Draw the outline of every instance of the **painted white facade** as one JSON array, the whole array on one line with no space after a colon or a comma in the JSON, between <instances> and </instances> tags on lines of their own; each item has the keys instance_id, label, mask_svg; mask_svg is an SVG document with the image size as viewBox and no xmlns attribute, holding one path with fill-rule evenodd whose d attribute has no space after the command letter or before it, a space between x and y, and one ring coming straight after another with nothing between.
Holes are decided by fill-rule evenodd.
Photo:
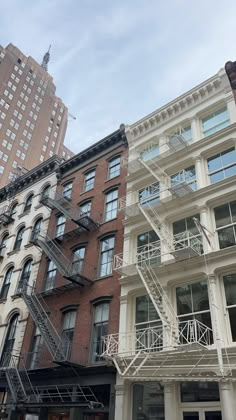
<instances>
[{"instance_id":1,"label":"painted white facade","mask_svg":"<svg viewBox=\"0 0 236 420\"><path fill-rule=\"evenodd\" d=\"M19 285L25 263L32 259L32 267L28 283L30 287L34 287L38 272L42 251L30 242L33 227L37 221L42 218L42 231L47 231L51 210L40 203L40 197L45 187L49 186L56 189L57 180L55 171L48 164L49 160L20 178L24 178L25 186L21 183L18 191L10 199L0 201L0 214L2 214L2 210L10 209L17 203L14 214L12 216L13 221L5 226L1 222L0 229L0 244L7 233L9 235L7 240L6 247L1 248L0 275L0 348L1 362L4 364L2 359L7 335L12 317L17 314L19 315L14 338L14 344L12 352L16 357L20 354L29 312L25 303L22 298L18 295ZM14 249L18 231L23 225L25 228L21 244L19 249ZM13 271L10 280L10 285L7 291L4 293L4 284L7 272L13 266ZM25 212L25 206L27 199L33 193L31 208ZM54 157L50 159L51 164L59 159ZM23 355L25 363L28 355Z\"/></svg>"},{"instance_id":2,"label":"painted white facade","mask_svg":"<svg viewBox=\"0 0 236 420\"><path fill-rule=\"evenodd\" d=\"M129 145L129 153L127 185L127 195L120 203L120 210L124 212L124 255L115 256L115 267L121 274L120 335L110 337L107 352L115 363L119 372L116 389L116 420L139 420L143 419L168 420L233 420L236 410L236 344L230 322L234 323L234 305L226 301L226 285L233 277L224 277L236 273L236 242L229 247L229 231L218 233L220 228L225 229L223 217L217 223L215 213L219 219L221 210L213 210L227 203L232 203L230 229L236 221L234 215L236 173L233 163L236 140L236 108L233 96L224 70L220 70L217 74L185 94L131 126L125 127ZM164 320L158 348L152 345L157 337L157 323L149 302L150 319L142 324L148 329L139 341L143 312L136 310L137 298L148 294L137 266L137 258L142 258L140 265L151 264L152 283L156 288L156 304ZM200 401L192 401L193 394L181 398L180 387L185 393L186 382L191 386L203 387L213 383L219 383L220 401L201 401L201 397L195 394ZM179 246L174 235L177 230L181 231L181 223L174 223L185 219L186 226L190 223L194 232L197 228L192 219L196 214L201 219L194 240L186 236L180 245L186 245L187 253L180 258L175 251ZM154 231L159 233L160 242L156 249L149 244L141 249L141 254L137 257L137 237L145 232ZM182 199L175 191L170 177L177 173L184 186ZM189 329L196 328L191 340L185 331L180 338L179 331L187 325L186 319L194 320ZM204 338L208 337L208 341L199 338L199 319L209 321L212 328L203 327ZM191 177L184 179L184 169L195 168L193 192L189 187ZM176 152L169 140L179 133L183 141ZM191 252L199 239L202 244L203 251ZM201 310L199 294L203 293L201 287L206 287L204 302ZM234 290L232 285L232 291L228 288L228 300L234 301ZM150 302L155 301L154 293L149 289ZM163 307L171 322L166 324ZM211 165L216 167L215 175L210 174ZM221 161L222 169L217 168L217 159ZM187 306L191 298L192 310ZM156 204L150 203L151 199L157 199ZM216 177L224 177L216 183ZM199 306L194 309L195 299ZM208 120L207 116L217 115ZM155 196L155 188L160 191ZM176 297L179 292L179 305ZM185 290L190 290L188 297ZM221 234L221 246L219 240Z\"/></svg>"}]
</instances>

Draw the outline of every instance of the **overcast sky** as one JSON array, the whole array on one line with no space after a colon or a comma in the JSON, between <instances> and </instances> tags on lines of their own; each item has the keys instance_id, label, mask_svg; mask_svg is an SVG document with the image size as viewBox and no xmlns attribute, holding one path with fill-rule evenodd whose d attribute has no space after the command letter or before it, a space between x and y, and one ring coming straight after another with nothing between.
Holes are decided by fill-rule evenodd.
<instances>
[{"instance_id":1,"label":"overcast sky","mask_svg":"<svg viewBox=\"0 0 236 420\"><path fill-rule=\"evenodd\" d=\"M123 123L127 124L132 123L214 74L229 60L236 60L235 26L236 22L236 0L45 0L0 0L0 45L5 46L11 42L28 55L40 62L49 45L52 44L49 70L57 87L57 95L61 97L69 110L77 119L69 121L65 144L76 153L115 130Z\"/></svg>"}]
</instances>

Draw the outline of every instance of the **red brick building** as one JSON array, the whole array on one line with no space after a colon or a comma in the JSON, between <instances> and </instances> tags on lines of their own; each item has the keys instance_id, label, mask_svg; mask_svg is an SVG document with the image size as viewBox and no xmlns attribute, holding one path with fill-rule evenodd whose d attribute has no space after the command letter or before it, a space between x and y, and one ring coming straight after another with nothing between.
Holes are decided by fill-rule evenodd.
<instances>
[{"instance_id":1,"label":"red brick building","mask_svg":"<svg viewBox=\"0 0 236 420\"><path fill-rule=\"evenodd\" d=\"M33 386L75 385L88 386L97 399L102 405L94 408L84 406L73 408L73 404L46 404L41 410L40 419L54 419L112 420L114 416L114 387L116 374L113 365L108 366L101 356L103 349L102 335L119 332L119 306L120 288L117 273L112 271L113 255L123 252L123 234L122 215L118 211L118 198L125 196L126 174L125 170L121 165L121 158L127 155L127 144L123 125L121 128L59 166L58 173L58 184L56 193L49 187L42 199L41 203L53 209L48 231L47 237L36 229L34 243L43 249L44 253L36 282L37 296L61 338L60 345L65 354L57 364L52 362L60 360L50 346L50 340L45 333L45 328L38 321L40 316L28 305L34 321L29 319L23 345L23 352L29 352L27 364Z\"/></svg>"}]
</instances>

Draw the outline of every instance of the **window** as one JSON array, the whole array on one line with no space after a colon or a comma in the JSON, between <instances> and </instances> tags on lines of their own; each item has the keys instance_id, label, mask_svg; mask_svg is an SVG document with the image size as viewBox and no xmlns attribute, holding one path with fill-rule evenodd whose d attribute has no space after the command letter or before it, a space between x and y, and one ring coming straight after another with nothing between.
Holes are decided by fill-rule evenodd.
<instances>
[{"instance_id":1,"label":"window","mask_svg":"<svg viewBox=\"0 0 236 420\"><path fill-rule=\"evenodd\" d=\"M200 216L199 214L195 214L195 215L180 220L173 223L173 233L177 242L176 246L176 250L178 247L181 248L184 246L193 246L197 249L199 246L199 251L203 253L203 250L201 240L201 236L195 224L193 219L195 218L199 220L200 220ZM196 245L196 238L198 238L200 242Z\"/></svg>"},{"instance_id":2,"label":"window","mask_svg":"<svg viewBox=\"0 0 236 420\"><path fill-rule=\"evenodd\" d=\"M204 382L181 382L180 385L181 398L181 402L203 402L216 401L220 401L219 388L218 383Z\"/></svg>"},{"instance_id":3,"label":"window","mask_svg":"<svg viewBox=\"0 0 236 420\"><path fill-rule=\"evenodd\" d=\"M133 385L133 413L132 420L154 419L159 420L164 420L165 417L164 412L164 387L160 383L154 382L150 382L146 383L140 384L137 383ZM194 418L191 420L195 420Z\"/></svg>"},{"instance_id":4,"label":"window","mask_svg":"<svg viewBox=\"0 0 236 420\"><path fill-rule=\"evenodd\" d=\"M118 205L118 189L115 189L107 193L106 194L106 198L105 209L104 220L107 221L108 221L117 217Z\"/></svg>"},{"instance_id":5,"label":"window","mask_svg":"<svg viewBox=\"0 0 236 420\"><path fill-rule=\"evenodd\" d=\"M94 306L94 317L93 321L92 340L92 362L98 362L103 360L101 356L103 352L103 339L102 337L106 336L108 333L109 310L109 302L103 302L105 303L98 304Z\"/></svg>"},{"instance_id":6,"label":"window","mask_svg":"<svg viewBox=\"0 0 236 420\"><path fill-rule=\"evenodd\" d=\"M152 184L147 186L146 187L141 189L138 194L139 198L139 203L144 207L145 205L154 204L160 201L160 187L159 182L156 182Z\"/></svg>"},{"instance_id":7,"label":"window","mask_svg":"<svg viewBox=\"0 0 236 420\"><path fill-rule=\"evenodd\" d=\"M86 174L85 173L84 184L84 190L85 192L90 190L94 188L95 177L95 173L96 173L95 169L91 171Z\"/></svg>"},{"instance_id":8,"label":"window","mask_svg":"<svg viewBox=\"0 0 236 420\"><path fill-rule=\"evenodd\" d=\"M208 166L208 172L210 180L211 185L212 184L228 177L236 174L236 151L233 147L216 155L212 157L207 160Z\"/></svg>"},{"instance_id":9,"label":"window","mask_svg":"<svg viewBox=\"0 0 236 420\"><path fill-rule=\"evenodd\" d=\"M162 323L158 314L150 298L146 296L140 296L136 298L135 326L136 336L136 350L143 350L147 349L154 350L161 350L163 344L161 335L162 329Z\"/></svg>"},{"instance_id":10,"label":"window","mask_svg":"<svg viewBox=\"0 0 236 420\"><path fill-rule=\"evenodd\" d=\"M147 262L150 264L160 264L161 248L160 243L160 239L154 230L150 230L152 231L145 232L137 236L137 261L140 266L143 262ZM159 248L159 253L158 250L158 246Z\"/></svg>"},{"instance_id":11,"label":"window","mask_svg":"<svg viewBox=\"0 0 236 420\"><path fill-rule=\"evenodd\" d=\"M68 183L63 186L63 197L67 199L70 199L72 194L72 187L73 183L72 181Z\"/></svg>"},{"instance_id":12,"label":"window","mask_svg":"<svg viewBox=\"0 0 236 420\"><path fill-rule=\"evenodd\" d=\"M214 211L215 214L216 228L218 236L220 250L221 249L235 245L236 245L236 201L231 202L215 208Z\"/></svg>"},{"instance_id":13,"label":"window","mask_svg":"<svg viewBox=\"0 0 236 420\"><path fill-rule=\"evenodd\" d=\"M195 168L196 167L192 166L191 167L184 169L175 174L170 177L171 181L171 186L174 187L179 184L184 182L188 184L194 191L197 189L196 175Z\"/></svg>"},{"instance_id":14,"label":"window","mask_svg":"<svg viewBox=\"0 0 236 420\"><path fill-rule=\"evenodd\" d=\"M44 289L47 290L49 290L53 288L54 286L56 274L57 269L55 263L51 261L48 261L47 269L46 274L45 285Z\"/></svg>"},{"instance_id":15,"label":"window","mask_svg":"<svg viewBox=\"0 0 236 420\"><path fill-rule=\"evenodd\" d=\"M29 355L28 368L30 369L34 369L37 367L38 367L40 359L40 353L43 342L43 340L39 328L37 327L34 334L31 346L31 350Z\"/></svg>"},{"instance_id":16,"label":"window","mask_svg":"<svg viewBox=\"0 0 236 420\"><path fill-rule=\"evenodd\" d=\"M227 109L226 107L223 108L213 113L202 119L202 125L204 137L212 134L222 129L230 124L230 121Z\"/></svg>"},{"instance_id":17,"label":"window","mask_svg":"<svg viewBox=\"0 0 236 420\"><path fill-rule=\"evenodd\" d=\"M89 217L91 213L91 201L85 201L87 202L83 203L79 206L80 212L80 217Z\"/></svg>"},{"instance_id":18,"label":"window","mask_svg":"<svg viewBox=\"0 0 236 420\"><path fill-rule=\"evenodd\" d=\"M101 240L101 252L100 259L99 276L101 277L109 275L113 274L112 273L112 269L113 255L114 251L115 237L114 236L110 236Z\"/></svg>"},{"instance_id":19,"label":"window","mask_svg":"<svg viewBox=\"0 0 236 420\"><path fill-rule=\"evenodd\" d=\"M185 141L189 142L190 143L192 139L192 133L191 126L186 126L185 128L181 127L174 131L169 137L171 139L172 139L176 136L180 136L179 135L183 137Z\"/></svg>"},{"instance_id":20,"label":"window","mask_svg":"<svg viewBox=\"0 0 236 420\"><path fill-rule=\"evenodd\" d=\"M5 254L5 252L7 248L7 244L9 236L8 232L7 234L4 235L0 246L0 257L3 257Z\"/></svg>"},{"instance_id":21,"label":"window","mask_svg":"<svg viewBox=\"0 0 236 420\"><path fill-rule=\"evenodd\" d=\"M72 311L68 311L63 314L62 331L62 341L64 338L64 343L66 346L65 351L67 360L68 359L69 359L71 355L72 345L74 332L76 319L76 310L70 310Z\"/></svg>"},{"instance_id":22,"label":"window","mask_svg":"<svg viewBox=\"0 0 236 420\"><path fill-rule=\"evenodd\" d=\"M108 179L111 179L115 177L120 175L120 157L116 157L112 159L109 162L108 175Z\"/></svg>"},{"instance_id":23,"label":"window","mask_svg":"<svg viewBox=\"0 0 236 420\"><path fill-rule=\"evenodd\" d=\"M159 155L160 153L159 143L150 143L141 153L141 158L145 161L146 161L155 157Z\"/></svg>"},{"instance_id":24,"label":"window","mask_svg":"<svg viewBox=\"0 0 236 420\"><path fill-rule=\"evenodd\" d=\"M235 273L223 276L224 287L225 291L226 304L226 308L228 315L230 323L231 329L232 341L236 341L236 273Z\"/></svg>"},{"instance_id":25,"label":"window","mask_svg":"<svg viewBox=\"0 0 236 420\"><path fill-rule=\"evenodd\" d=\"M32 205L33 195L32 193L27 199L25 204L24 211L25 212L30 210Z\"/></svg>"},{"instance_id":26,"label":"window","mask_svg":"<svg viewBox=\"0 0 236 420\"><path fill-rule=\"evenodd\" d=\"M24 231L25 231L25 227L24 226L20 228L16 237L15 243L14 246L14 250L20 249L22 243Z\"/></svg>"},{"instance_id":27,"label":"window","mask_svg":"<svg viewBox=\"0 0 236 420\"><path fill-rule=\"evenodd\" d=\"M33 241L37 240L39 235L40 235L42 227L43 219L44 218L39 218L35 223L32 230L31 239Z\"/></svg>"},{"instance_id":28,"label":"window","mask_svg":"<svg viewBox=\"0 0 236 420\"><path fill-rule=\"evenodd\" d=\"M82 273L83 266L84 262L85 254L85 247L81 247L79 248L73 252L72 269L72 273L76 274L77 273Z\"/></svg>"},{"instance_id":29,"label":"window","mask_svg":"<svg viewBox=\"0 0 236 420\"><path fill-rule=\"evenodd\" d=\"M2 366L8 366L10 361L10 360L14 347L15 340L16 336L16 332L18 324L19 314L15 314L11 319L9 324L7 333L2 353L0 364Z\"/></svg>"},{"instance_id":30,"label":"window","mask_svg":"<svg viewBox=\"0 0 236 420\"><path fill-rule=\"evenodd\" d=\"M18 291L22 290L27 288L31 273L32 269L32 259L29 259L24 265L21 275L20 280L18 286Z\"/></svg>"},{"instance_id":31,"label":"window","mask_svg":"<svg viewBox=\"0 0 236 420\"><path fill-rule=\"evenodd\" d=\"M6 299L7 297L10 285L13 272L13 267L9 268L5 275L3 283L1 290L0 297L0 299Z\"/></svg>"},{"instance_id":32,"label":"window","mask_svg":"<svg viewBox=\"0 0 236 420\"><path fill-rule=\"evenodd\" d=\"M60 215L57 217L56 228L56 232L55 236L58 238L63 236L65 229L66 217L64 215Z\"/></svg>"},{"instance_id":33,"label":"window","mask_svg":"<svg viewBox=\"0 0 236 420\"><path fill-rule=\"evenodd\" d=\"M195 319L210 328L211 328L211 317L209 303L207 283L206 281L202 281L194 283L176 287L177 311L179 322L179 327L181 331L185 332L186 328L187 322Z\"/></svg>"},{"instance_id":34,"label":"window","mask_svg":"<svg viewBox=\"0 0 236 420\"><path fill-rule=\"evenodd\" d=\"M10 210L10 217L15 217L13 216L17 213L17 209L18 203L14 203L16 204L13 204Z\"/></svg>"},{"instance_id":35,"label":"window","mask_svg":"<svg viewBox=\"0 0 236 420\"><path fill-rule=\"evenodd\" d=\"M47 199L49 196L51 186L49 185L47 185L43 190L41 196L41 200L43 199Z\"/></svg>"}]
</instances>

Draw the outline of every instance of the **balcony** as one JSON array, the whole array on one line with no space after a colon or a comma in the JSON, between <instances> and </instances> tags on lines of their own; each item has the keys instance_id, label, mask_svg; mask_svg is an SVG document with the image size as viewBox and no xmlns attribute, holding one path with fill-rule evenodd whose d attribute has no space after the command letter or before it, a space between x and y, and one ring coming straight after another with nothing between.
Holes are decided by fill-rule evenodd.
<instances>
[{"instance_id":1,"label":"balcony","mask_svg":"<svg viewBox=\"0 0 236 420\"><path fill-rule=\"evenodd\" d=\"M84 263L84 260L77 258L76 261L72 261L70 258L65 255L64 250L58 243L56 239L52 239L46 234L42 232L33 232L31 239L31 242L40 247L50 260L54 262L58 270L62 275L65 278L76 284L81 286L85 286L91 284L93 279L95 275L94 267Z\"/></svg>"},{"instance_id":2,"label":"balcony","mask_svg":"<svg viewBox=\"0 0 236 420\"><path fill-rule=\"evenodd\" d=\"M97 229L99 226L98 220L100 216L93 211L94 218L89 212L81 212L79 208L73 204L69 198L61 196L59 193L55 193L54 191L50 191L50 193L41 196L40 202L44 205L53 210L56 209L61 213L67 218L71 220L85 230L89 231Z\"/></svg>"},{"instance_id":3,"label":"balcony","mask_svg":"<svg viewBox=\"0 0 236 420\"><path fill-rule=\"evenodd\" d=\"M147 353L171 351L175 352L177 350L181 348L182 350L186 349L186 352L189 348L198 349L212 345L212 329L195 319L186 321L179 322L178 327L176 328L178 336L178 345L172 346L165 344L167 334L164 328L160 327L150 327L131 332L107 335L109 336L104 337L104 349L103 357L115 357L134 356L138 353ZM169 329L168 334L172 333Z\"/></svg>"},{"instance_id":4,"label":"balcony","mask_svg":"<svg viewBox=\"0 0 236 420\"><path fill-rule=\"evenodd\" d=\"M4 206L4 207L0 209L0 227L1 225L5 227L6 226L13 222L14 220L11 214L11 208L8 206Z\"/></svg>"},{"instance_id":5,"label":"balcony","mask_svg":"<svg viewBox=\"0 0 236 420\"><path fill-rule=\"evenodd\" d=\"M203 251L202 243L202 239L200 235L194 235L189 231L184 232L173 236L173 241L170 250L166 250L166 241L155 241L137 248L137 251L133 262L128 262L123 254L124 253L116 254L114 257L113 269L122 275L127 276L131 276L137 273L136 265L142 267L143 263L153 267L153 268L177 262L183 260L202 255Z\"/></svg>"}]
</instances>

